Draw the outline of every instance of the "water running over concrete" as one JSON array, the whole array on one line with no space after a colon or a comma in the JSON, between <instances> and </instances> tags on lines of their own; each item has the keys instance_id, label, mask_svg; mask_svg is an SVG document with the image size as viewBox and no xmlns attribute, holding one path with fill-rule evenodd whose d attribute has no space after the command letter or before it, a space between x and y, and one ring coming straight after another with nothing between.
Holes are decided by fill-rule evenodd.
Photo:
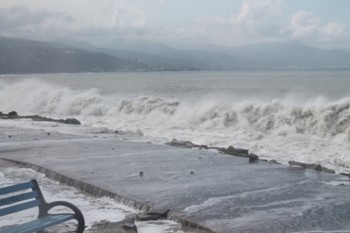
<instances>
[{"instance_id":1,"label":"water running over concrete","mask_svg":"<svg viewBox=\"0 0 350 233\"><path fill-rule=\"evenodd\" d=\"M247 159L218 154L214 151L194 150L118 140L114 135L100 135L96 137L76 136L61 134L50 140L38 137L38 140L32 140L30 133L25 130L17 130L11 138L2 137L0 145L0 157L17 160L37 165L107 191L125 197L138 203L157 208L169 208L172 214L206 226L217 232L283 232L330 231L350 232L350 216L349 179L340 176L261 162L249 164Z\"/></svg>"}]
</instances>

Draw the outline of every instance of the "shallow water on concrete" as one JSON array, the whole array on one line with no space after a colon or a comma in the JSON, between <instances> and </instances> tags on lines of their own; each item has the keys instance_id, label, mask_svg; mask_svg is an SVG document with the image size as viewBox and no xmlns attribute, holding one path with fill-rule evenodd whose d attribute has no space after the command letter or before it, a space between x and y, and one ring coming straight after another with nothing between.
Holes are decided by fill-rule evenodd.
<instances>
[{"instance_id":1,"label":"shallow water on concrete","mask_svg":"<svg viewBox=\"0 0 350 233\"><path fill-rule=\"evenodd\" d=\"M35 131L36 140L32 140L33 131L11 129L15 132L11 138L3 137L0 144L0 157L23 161L39 165L65 175L150 205L156 208L169 208L172 213L207 226L218 232L264 232L268 233L279 232L330 231L350 232L350 181L345 177L298 168L260 162L249 164L248 159L220 154L214 151L186 149L139 142L124 141L112 134L101 134L91 137L61 134L57 132L53 140L45 131Z\"/></svg>"}]
</instances>

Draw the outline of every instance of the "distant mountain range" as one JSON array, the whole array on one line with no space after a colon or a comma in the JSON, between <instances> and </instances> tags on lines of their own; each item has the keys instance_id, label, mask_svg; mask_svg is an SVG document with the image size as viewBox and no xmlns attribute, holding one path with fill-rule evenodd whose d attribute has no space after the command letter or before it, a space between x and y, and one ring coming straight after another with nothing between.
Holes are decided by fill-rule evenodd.
<instances>
[{"instance_id":1,"label":"distant mountain range","mask_svg":"<svg viewBox=\"0 0 350 233\"><path fill-rule=\"evenodd\" d=\"M173 71L196 70L331 70L350 69L350 52L341 50L327 50L315 48L294 42L253 44L239 47L230 47L211 45L189 45L184 49L174 48L164 44L151 42L140 41L114 40L97 47L85 42L62 39L54 42L46 42L0 37L0 73L21 73L96 72L135 71Z\"/></svg>"},{"instance_id":2,"label":"distant mountain range","mask_svg":"<svg viewBox=\"0 0 350 233\"><path fill-rule=\"evenodd\" d=\"M64 73L87 72L103 72L126 71L144 71L149 69L147 65L134 60L131 60L119 58L103 53L93 52L86 50L75 48L65 45L56 43L35 41L19 39L0 37L0 73Z\"/></svg>"},{"instance_id":3,"label":"distant mountain range","mask_svg":"<svg viewBox=\"0 0 350 233\"><path fill-rule=\"evenodd\" d=\"M332 50L320 49L304 45L297 42L280 42L255 44L238 47L228 47L217 45L201 45L186 46L186 49L175 49L163 44L157 44L152 42L136 41L126 41L120 40L114 40L102 46L109 49L126 49L134 52L141 52L145 54L152 55L152 61L158 58L158 62L162 62L168 64L186 65L199 70L317 70L350 69L350 52L341 50ZM138 60L138 61L148 63L147 57L142 56L138 57L131 57Z\"/></svg>"}]
</instances>

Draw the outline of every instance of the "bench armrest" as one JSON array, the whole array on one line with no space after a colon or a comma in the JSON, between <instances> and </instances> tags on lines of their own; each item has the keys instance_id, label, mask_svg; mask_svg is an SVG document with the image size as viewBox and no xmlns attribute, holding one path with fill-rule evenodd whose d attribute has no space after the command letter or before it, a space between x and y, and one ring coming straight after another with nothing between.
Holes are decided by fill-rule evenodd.
<instances>
[{"instance_id":1,"label":"bench armrest","mask_svg":"<svg viewBox=\"0 0 350 233\"><path fill-rule=\"evenodd\" d=\"M42 207L44 208L39 211L39 217L43 216L48 215L49 210L55 207L59 206L63 206L68 208L72 210L74 213L75 218L78 222L78 227L76 233L81 233L84 231L85 227L85 222L84 217L82 213L79 209L79 208L74 205L71 203L63 201L56 201L51 203L47 203Z\"/></svg>"}]
</instances>

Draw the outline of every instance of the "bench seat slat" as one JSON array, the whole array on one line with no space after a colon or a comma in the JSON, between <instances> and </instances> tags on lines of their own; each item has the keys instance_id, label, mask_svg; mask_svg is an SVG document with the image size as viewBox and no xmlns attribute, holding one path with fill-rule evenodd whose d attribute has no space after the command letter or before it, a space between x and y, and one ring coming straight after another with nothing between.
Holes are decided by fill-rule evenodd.
<instances>
[{"instance_id":1,"label":"bench seat slat","mask_svg":"<svg viewBox=\"0 0 350 233\"><path fill-rule=\"evenodd\" d=\"M0 230L0 233L30 233L38 231L67 221L74 219L74 214L52 214L47 216L46 216L32 221L3 230Z\"/></svg>"},{"instance_id":2,"label":"bench seat slat","mask_svg":"<svg viewBox=\"0 0 350 233\"><path fill-rule=\"evenodd\" d=\"M32 191L34 192L31 192L19 194L12 196L1 199L0 200L0 207L2 206L14 204L14 203L23 201L34 198L38 197L38 192L36 191ZM0 211L1 213L1 209Z\"/></svg>"},{"instance_id":3,"label":"bench seat slat","mask_svg":"<svg viewBox=\"0 0 350 233\"><path fill-rule=\"evenodd\" d=\"M38 206L42 203L41 202L40 200L35 200L27 202L12 206L6 208L0 209L0 217L3 216L13 213Z\"/></svg>"},{"instance_id":4,"label":"bench seat slat","mask_svg":"<svg viewBox=\"0 0 350 233\"><path fill-rule=\"evenodd\" d=\"M30 181L28 182L22 183L5 187L1 188L0 189L0 195L4 195L10 193L16 192L18 191L32 188L34 185L32 181Z\"/></svg>"}]
</instances>

